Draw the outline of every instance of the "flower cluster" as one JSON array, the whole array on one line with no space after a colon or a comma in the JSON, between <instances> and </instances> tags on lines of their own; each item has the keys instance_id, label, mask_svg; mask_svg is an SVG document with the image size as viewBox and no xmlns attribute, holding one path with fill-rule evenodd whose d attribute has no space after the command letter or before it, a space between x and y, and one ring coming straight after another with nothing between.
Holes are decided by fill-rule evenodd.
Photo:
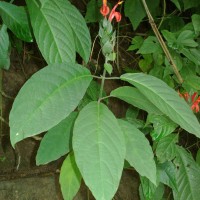
<instances>
[{"instance_id":1,"label":"flower cluster","mask_svg":"<svg viewBox=\"0 0 200 200\"><path fill-rule=\"evenodd\" d=\"M103 0L103 4L101 8L100 9L101 14L105 17L107 17L108 14L110 13L110 14L108 18L108 20L111 22L113 19L114 17L118 23L119 22L121 21L121 13L116 11L116 9L118 6L118 5L122 4L123 1L119 1L113 8L111 11L111 13L110 10L110 9L107 4L107 0Z\"/></svg>"},{"instance_id":2,"label":"flower cluster","mask_svg":"<svg viewBox=\"0 0 200 200\"><path fill-rule=\"evenodd\" d=\"M179 92L179 96L185 99L187 103L188 102L191 106L191 109L196 113L200 111L199 102L200 104L200 96L198 96L197 92L193 93L193 95L189 95L189 94L190 93L186 92L182 94Z\"/></svg>"}]
</instances>

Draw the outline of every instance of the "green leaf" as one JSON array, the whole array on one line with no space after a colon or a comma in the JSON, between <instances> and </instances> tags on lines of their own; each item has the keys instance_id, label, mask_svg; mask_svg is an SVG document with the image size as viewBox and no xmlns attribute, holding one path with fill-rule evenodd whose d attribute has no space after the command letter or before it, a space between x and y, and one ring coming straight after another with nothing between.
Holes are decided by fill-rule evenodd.
<instances>
[{"instance_id":1,"label":"green leaf","mask_svg":"<svg viewBox=\"0 0 200 200\"><path fill-rule=\"evenodd\" d=\"M6 25L2 25L0 32L0 68L7 69L9 69L10 65L10 57L9 53L10 54L9 50L10 44L9 37L7 32L7 28Z\"/></svg>"},{"instance_id":2,"label":"green leaf","mask_svg":"<svg viewBox=\"0 0 200 200\"><path fill-rule=\"evenodd\" d=\"M150 181L156 185L156 167L154 159L154 155L151 147L148 140L147 140L142 132L133 125L125 121L119 119L119 123L124 134L126 143L126 155L125 159L129 162L132 167L134 167L137 172L142 176L143 176L147 177Z\"/></svg>"},{"instance_id":3,"label":"green leaf","mask_svg":"<svg viewBox=\"0 0 200 200\"><path fill-rule=\"evenodd\" d=\"M160 45L158 42L157 38L154 36L150 36L146 39L145 39L142 45L138 51L137 52L137 53L144 54L148 54L158 52L162 52Z\"/></svg>"},{"instance_id":4,"label":"green leaf","mask_svg":"<svg viewBox=\"0 0 200 200\"><path fill-rule=\"evenodd\" d=\"M198 0L182 0L184 5L184 10L185 10L196 7L200 4L200 1Z\"/></svg>"},{"instance_id":5,"label":"green leaf","mask_svg":"<svg viewBox=\"0 0 200 200\"><path fill-rule=\"evenodd\" d=\"M130 83L137 87L142 94L150 101L161 111L166 115L173 121L178 124L184 129L190 133L194 134L198 137L200 137L200 125L196 117L193 113L189 106L184 100L179 97L178 93L171 88L162 81L155 77L141 73L129 73L125 74L120 77L121 79Z\"/></svg>"},{"instance_id":6,"label":"green leaf","mask_svg":"<svg viewBox=\"0 0 200 200\"><path fill-rule=\"evenodd\" d=\"M139 113L139 109L133 106L129 106L129 107L126 112L126 119L136 119Z\"/></svg>"},{"instance_id":7,"label":"green leaf","mask_svg":"<svg viewBox=\"0 0 200 200\"><path fill-rule=\"evenodd\" d=\"M106 57L107 61L115 61L116 57L116 54L117 53L113 52L107 56Z\"/></svg>"},{"instance_id":8,"label":"green leaf","mask_svg":"<svg viewBox=\"0 0 200 200\"><path fill-rule=\"evenodd\" d=\"M160 182L170 187L174 190L177 191L176 174L176 170L175 165L171 162L167 162L163 163L160 163L157 165L158 179Z\"/></svg>"},{"instance_id":9,"label":"green leaf","mask_svg":"<svg viewBox=\"0 0 200 200\"><path fill-rule=\"evenodd\" d=\"M178 48L177 43L176 33L169 32L168 30L162 30L162 33L164 37L167 41L168 46L173 49L177 49Z\"/></svg>"},{"instance_id":10,"label":"green leaf","mask_svg":"<svg viewBox=\"0 0 200 200\"><path fill-rule=\"evenodd\" d=\"M142 177L140 176L141 183L140 188L140 197L142 200L141 196L142 196L144 200L163 200L164 188L163 184L159 184L158 187L157 187L149 181L146 177Z\"/></svg>"},{"instance_id":11,"label":"green leaf","mask_svg":"<svg viewBox=\"0 0 200 200\"><path fill-rule=\"evenodd\" d=\"M72 200L78 191L80 187L81 183L81 175L77 167L73 153L70 153L64 161L62 165L59 180L59 182L61 186L61 189L64 200Z\"/></svg>"},{"instance_id":12,"label":"green leaf","mask_svg":"<svg viewBox=\"0 0 200 200\"><path fill-rule=\"evenodd\" d=\"M142 1L138 0L126 0L125 3L125 14L130 20L135 31L139 25L144 17L146 16L146 11L145 13L144 7L142 3ZM146 0L146 1L151 13L155 11L157 8L159 4L159 0L154 0L154 3L151 2L151 0Z\"/></svg>"},{"instance_id":13,"label":"green leaf","mask_svg":"<svg viewBox=\"0 0 200 200\"><path fill-rule=\"evenodd\" d=\"M64 63L62 64L53 64L46 67L39 71L30 78L25 84L20 91L15 100L10 114L10 129L11 141L12 145L25 138L30 137L37 134L48 130L58 124L62 120L68 116L77 106L84 95L92 79L89 71L85 68L77 64Z\"/></svg>"},{"instance_id":14,"label":"green leaf","mask_svg":"<svg viewBox=\"0 0 200 200\"><path fill-rule=\"evenodd\" d=\"M132 105L148 112L149 113L161 113L156 106L153 105L140 91L136 88L135 88L128 86L124 86L116 89L111 92L110 95L111 96L118 98Z\"/></svg>"},{"instance_id":15,"label":"green leaf","mask_svg":"<svg viewBox=\"0 0 200 200\"><path fill-rule=\"evenodd\" d=\"M158 140L168 135L174 131L176 129L177 125L178 124L176 124L167 117L163 115L149 114L147 120L149 123L153 123L154 131L153 130L154 134L152 135L151 135L153 139L154 140Z\"/></svg>"},{"instance_id":16,"label":"green leaf","mask_svg":"<svg viewBox=\"0 0 200 200\"><path fill-rule=\"evenodd\" d=\"M200 184L200 168L196 163L193 158L191 154L189 154L186 150L181 147L177 146L177 157L174 161L178 168L177 169L176 174L176 178L178 190L177 194L175 191L175 193L177 198L175 199L182 200L199 200L200 194L199 186Z\"/></svg>"},{"instance_id":17,"label":"green leaf","mask_svg":"<svg viewBox=\"0 0 200 200\"><path fill-rule=\"evenodd\" d=\"M141 59L139 62L139 66L142 72L146 73L152 68L151 63L153 62L153 58L151 54L145 54L143 55L144 59Z\"/></svg>"},{"instance_id":18,"label":"green leaf","mask_svg":"<svg viewBox=\"0 0 200 200\"><path fill-rule=\"evenodd\" d=\"M2 18L3 22L18 38L27 42L32 42L33 40L31 33L29 24L28 19L27 13L25 9L25 7L13 5L13 4L2 1L0 3L0 15Z\"/></svg>"},{"instance_id":19,"label":"green leaf","mask_svg":"<svg viewBox=\"0 0 200 200\"><path fill-rule=\"evenodd\" d=\"M97 22L99 18L98 2L95 0L90 0L87 4L87 9L85 19L87 23Z\"/></svg>"},{"instance_id":20,"label":"green leaf","mask_svg":"<svg viewBox=\"0 0 200 200\"><path fill-rule=\"evenodd\" d=\"M195 90L200 90L200 77L199 77L195 75L188 75L184 80L184 84L182 85L186 85Z\"/></svg>"},{"instance_id":21,"label":"green leaf","mask_svg":"<svg viewBox=\"0 0 200 200\"><path fill-rule=\"evenodd\" d=\"M180 50L180 54L181 53L191 61L195 63L196 65L200 65L200 58L196 56L199 56L200 54L200 53L197 49L193 48L189 49L188 48L184 48Z\"/></svg>"},{"instance_id":22,"label":"green leaf","mask_svg":"<svg viewBox=\"0 0 200 200\"><path fill-rule=\"evenodd\" d=\"M193 14L192 17L192 22L195 32L195 34L199 34L200 32L200 15L196 14Z\"/></svg>"},{"instance_id":23,"label":"green leaf","mask_svg":"<svg viewBox=\"0 0 200 200\"><path fill-rule=\"evenodd\" d=\"M43 165L55 160L66 154L71 150L72 146L72 130L77 114L76 112L72 112L68 117L63 120L58 124L47 132L41 142L37 153L36 160L36 164L39 165Z\"/></svg>"},{"instance_id":24,"label":"green leaf","mask_svg":"<svg viewBox=\"0 0 200 200\"><path fill-rule=\"evenodd\" d=\"M37 42L39 48L44 58L48 64L55 63L60 63L68 61L74 63L75 61L75 45L73 32L69 23L62 11L59 7L62 5L60 1L46 1L41 8L37 0L26 0L29 12L31 22L35 38ZM67 1L65 1L66 6L67 5Z\"/></svg>"},{"instance_id":25,"label":"green leaf","mask_svg":"<svg viewBox=\"0 0 200 200\"><path fill-rule=\"evenodd\" d=\"M104 68L109 74L110 76L113 70L113 68L111 64L107 63L104 64Z\"/></svg>"},{"instance_id":26,"label":"green leaf","mask_svg":"<svg viewBox=\"0 0 200 200\"><path fill-rule=\"evenodd\" d=\"M106 56L111 53L112 53L113 49L113 46L109 40L106 42L105 43L102 48L102 52L104 56Z\"/></svg>"},{"instance_id":27,"label":"green leaf","mask_svg":"<svg viewBox=\"0 0 200 200\"><path fill-rule=\"evenodd\" d=\"M59 6L59 8L64 16L65 16L65 20L68 21L71 27L73 34L75 45L76 50L86 63L88 62L91 50L91 39L89 30L86 24L85 20L77 8L70 3L69 1L63 0L58 0L54 1L57 2L57 6Z\"/></svg>"},{"instance_id":28,"label":"green leaf","mask_svg":"<svg viewBox=\"0 0 200 200\"><path fill-rule=\"evenodd\" d=\"M86 184L89 188L93 194L96 199L112 199L112 198L117 190L121 176L124 164L125 152L125 143L123 134L114 115L112 113L104 104L96 102L91 102L85 107L81 110L79 115L75 122L73 136L73 147L75 155L76 162Z\"/></svg>"},{"instance_id":29,"label":"green leaf","mask_svg":"<svg viewBox=\"0 0 200 200\"><path fill-rule=\"evenodd\" d=\"M160 139L157 145L156 150L156 154L158 158L159 162L163 163L163 162L167 161L171 161L176 155L176 145L175 145L178 141L178 135L176 134L172 134L170 135L169 135L165 137Z\"/></svg>"},{"instance_id":30,"label":"green leaf","mask_svg":"<svg viewBox=\"0 0 200 200\"><path fill-rule=\"evenodd\" d=\"M182 46L191 47L197 47L198 45L198 43L194 41L194 32L189 30L185 30L183 31L179 34L179 35L177 39L177 43Z\"/></svg>"},{"instance_id":31,"label":"green leaf","mask_svg":"<svg viewBox=\"0 0 200 200\"><path fill-rule=\"evenodd\" d=\"M179 0L171 0L176 6L181 12L181 6L179 2Z\"/></svg>"},{"instance_id":32,"label":"green leaf","mask_svg":"<svg viewBox=\"0 0 200 200\"><path fill-rule=\"evenodd\" d=\"M135 36L132 40L131 45L128 49L129 51L139 49L142 45L144 41L143 37L139 36Z\"/></svg>"}]
</instances>

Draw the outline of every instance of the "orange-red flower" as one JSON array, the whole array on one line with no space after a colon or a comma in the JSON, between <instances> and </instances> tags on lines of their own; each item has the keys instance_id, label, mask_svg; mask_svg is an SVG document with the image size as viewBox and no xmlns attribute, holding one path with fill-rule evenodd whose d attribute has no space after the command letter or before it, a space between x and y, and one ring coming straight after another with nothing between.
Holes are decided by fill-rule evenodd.
<instances>
[{"instance_id":1,"label":"orange-red flower","mask_svg":"<svg viewBox=\"0 0 200 200\"><path fill-rule=\"evenodd\" d=\"M107 0L103 0L103 4L101 8L100 9L101 14L105 17L109 14L110 10L110 9L107 5Z\"/></svg>"},{"instance_id":2,"label":"orange-red flower","mask_svg":"<svg viewBox=\"0 0 200 200\"><path fill-rule=\"evenodd\" d=\"M110 13L108 19L110 22L114 19L112 18L115 18L117 22L121 21L121 13L116 11L115 11L118 6L118 5L122 4L123 1L119 1L113 8L111 11L111 13L110 11L110 8L109 8L107 4L107 0L103 0L103 4L101 8L100 9L101 14L105 17L109 14L109 11Z\"/></svg>"},{"instance_id":3,"label":"orange-red flower","mask_svg":"<svg viewBox=\"0 0 200 200\"><path fill-rule=\"evenodd\" d=\"M199 102L200 104L200 96L197 96L197 92L193 93L193 94L191 97L188 93L188 92L182 94L179 92L178 92L180 97L184 98L190 105L191 103L191 109L196 113L200 111Z\"/></svg>"},{"instance_id":4,"label":"orange-red flower","mask_svg":"<svg viewBox=\"0 0 200 200\"><path fill-rule=\"evenodd\" d=\"M115 11L118 6L119 5L123 2L121 1L119 1L113 8L111 11L110 15L109 16L109 21L112 21L113 17L114 19L114 16L117 22L121 21L121 14L122 13L118 12Z\"/></svg>"}]
</instances>

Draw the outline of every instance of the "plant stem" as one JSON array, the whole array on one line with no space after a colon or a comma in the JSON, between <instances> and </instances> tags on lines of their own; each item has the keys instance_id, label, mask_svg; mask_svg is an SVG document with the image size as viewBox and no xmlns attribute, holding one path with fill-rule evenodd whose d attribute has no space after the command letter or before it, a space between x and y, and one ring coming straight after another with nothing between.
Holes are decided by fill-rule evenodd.
<instances>
[{"instance_id":1,"label":"plant stem","mask_svg":"<svg viewBox=\"0 0 200 200\"><path fill-rule=\"evenodd\" d=\"M0 117L1 128L0 126L1 130L1 136L2 134L2 122L8 125L9 127L9 123L1 116Z\"/></svg>"},{"instance_id":2,"label":"plant stem","mask_svg":"<svg viewBox=\"0 0 200 200\"><path fill-rule=\"evenodd\" d=\"M150 12L146 3L146 0L142 0L142 2L143 4L149 20L149 22L159 42L168 60L171 65L174 72L177 77L180 84L184 83L183 82L183 79L180 74L176 65L167 47L158 29Z\"/></svg>"},{"instance_id":3,"label":"plant stem","mask_svg":"<svg viewBox=\"0 0 200 200\"><path fill-rule=\"evenodd\" d=\"M117 77L104 77L105 80L119 80L121 78ZM103 77L102 76L98 76L92 75L93 78L99 79L103 79Z\"/></svg>"},{"instance_id":4,"label":"plant stem","mask_svg":"<svg viewBox=\"0 0 200 200\"><path fill-rule=\"evenodd\" d=\"M163 15L160 22L158 26L158 30L160 28L164 20L166 13L166 0L163 1L164 6L163 11Z\"/></svg>"},{"instance_id":5,"label":"plant stem","mask_svg":"<svg viewBox=\"0 0 200 200\"><path fill-rule=\"evenodd\" d=\"M102 78L100 91L99 100L102 98L104 85L105 81L106 69L104 69Z\"/></svg>"}]
</instances>

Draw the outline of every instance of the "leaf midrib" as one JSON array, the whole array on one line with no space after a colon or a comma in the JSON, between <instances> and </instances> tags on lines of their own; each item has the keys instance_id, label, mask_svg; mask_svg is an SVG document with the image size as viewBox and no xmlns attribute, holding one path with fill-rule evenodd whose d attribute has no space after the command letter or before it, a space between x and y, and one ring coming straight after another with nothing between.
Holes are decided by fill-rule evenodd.
<instances>
[{"instance_id":1,"label":"leaf midrib","mask_svg":"<svg viewBox=\"0 0 200 200\"><path fill-rule=\"evenodd\" d=\"M37 112L41 107L41 106L45 104L49 98L51 98L52 95L56 93L64 87L71 84L72 83L77 80L81 80L79 79L84 78L91 77L91 75L82 75L84 76L79 76L77 79L75 76L75 78L69 81L67 81L64 83L59 87L48 95L40 104L32 113L23 124L22 126L17 133L21 133L21 131L23 131L24 126L32 119L36 111Z\"/></svg>"},{"instance_id":2,"label":"leaf midrib","mask_svg":"<svg viewBox=\"0 0 200 200\"><path fill-rule=\"evenodd\" d=\"M52 37L53 35L54 42L56 45L57 51L60 53L58 54L61 60L63 61L61 55L60 48L58 48L57 40L55 40L55 39L52 28L51 27L47 19L47 15L46 17L43 10L43 6L42 8L37 11L40 12L43 17L43 18L46 22L49 28L49 32L50 30ZM34 4L34 1L33 2ZM36 6L37 8L37 5Z\"/></svg>"},{"instance_id":3,"label":"leaf midrib","mask_svg":"<svg viewBox=\"0 0 200 200\"><path fill-rule=\"evenodd\" d=\"M83 52L84 50L84 55L85 53L84 48L82 44L77 36L77 35L73 27L70 22L72 21L68 20L68 19L65 14L65 11L64 13L62 7L60 7L59 3L58 5L56 0L55 2L56 6L60 9L62 13L65 17L65 18L68 22L70 26L72 31L75 35L75 37L79 42L80 46L81 45Z\"/></svg>"},{"instance_id":4,"label":"leaf midrib","mask_svg":"<svg viewBox=\"0 0 200 200\"><path fill-rule=\"evenodd\" d=\"M182 117L183 116L179 114L176 110L177 109L174 109L175 108L171 106L168 102L167 100L167 102L165 101L164 100L161 96L158 95L156 96L159 96L160 99L165 102L165 105L166 103L168 107L172 108L173 110L181 119L183 119L184 123L185 121L187 125L188 125L187 121L183 118ZM132 82L134 82L140 85L145 88L148 88L148 90L155 94L155 91L145 85L127 78L122 78L125 79L126 79ZM152 101L148 98L148 95L147 97L144 93L144 96L150 100L148 101ZM195 130L195 136L196 135L198 134L196 132L199 132ZM189 126L193 129L191 130L194 130L192 126ZM158 109L160 110L159 107ZM172 121L174 121L173 119Z\"/></svg>"},{"instance_id":5,"label":"leaf midrib","mask_svg":"<svg viewBox=\"0 0 200 200\"><path fill-rule=\"evenodd\" d=\"M13 20L19 25L24 22L25 21L21 21L21 22L20 24L20 21L16 20L18 19L13 17L15 16L11 15L13 14L7 11L9 10L5 9L5 10L1 7L3 6L0 6L0 10L2 10L2 12L3 12L9 16L11 16L9 17Z\"/></svg>"},{"instance_id":6,"label":"leaf midrib","mask_svg":"<svg viewBox=\"0 0 200 200\"><path fill-rule=\"evenodd\" d=\"M179 160L181 160L183 169L186 175L187 182L189 185L189 187L190 191L193 191L191 186L190 179L185 166L184 160L181 155L179 151L179 155L181 159ZM193 197L193 193L192 192L189 194L192 194L192 199L195 199Z\"/></svg>"}]
</instances>

